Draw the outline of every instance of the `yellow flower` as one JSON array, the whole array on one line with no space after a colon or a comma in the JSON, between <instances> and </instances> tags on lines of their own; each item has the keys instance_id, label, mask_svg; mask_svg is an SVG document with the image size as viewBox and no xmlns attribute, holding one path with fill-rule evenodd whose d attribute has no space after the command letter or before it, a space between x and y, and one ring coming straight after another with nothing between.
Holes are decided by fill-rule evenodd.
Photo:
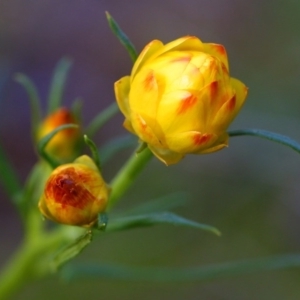
<instances>
[{"instance_id":1,"label":"yellow flower","mask_svg":"<svg viewBox=\"0 0 300 300\"><path fill-rule=\"evenodd\" d=\"M88 227L92 226L97 220L98 214L104 211L106 207L110 190L104 181L92 159L84 154L72 163L65 164L58 167L52 172L45 185L44 193L41 198L39 204L39 208L42 214L49 219L56 222L70 225L74 225Z\"/></svg>"},{"instance_id":2,"label":"yellow flower","mask_svg":"<svg viewBox=\"0 0 300 300\"><path fill-rule=\"evenodd\" d=\"M80 130L77 128L71 128L69 129L61 130L53 137L47 145L45 150L49 153L58 157L62 159L74 159L74 155L76 152L76 147L78 142L80 138ZM48 116L41 124L37 133L37 140L41 139L48 134L58 127L62 125L69 124L79 124L71 112L65 108L60 108Z\"/></svg>"},{"instance_id":3,"label":"yellow flower","mask_svg":"<svg viewBox=\"0 0 300 300\"><path fill-rule=\"evenodd\" d=\"M125 76L115 83L115 91L117 102L121 111L125 115L124 127L145 142L153 153L157 157L167 165L176 163L189 153L200 154L214 152L227 146L228 140L227 128L237 114L244 102L247 94L247 89L243 83L236 79L230 78L226 50L222 45L206 43L202 43L199 39L193 36L186 36L164 45L161 41L155 40L149 43L140 54L134 65L130 76Z\"/></svg>"}]
</instances>

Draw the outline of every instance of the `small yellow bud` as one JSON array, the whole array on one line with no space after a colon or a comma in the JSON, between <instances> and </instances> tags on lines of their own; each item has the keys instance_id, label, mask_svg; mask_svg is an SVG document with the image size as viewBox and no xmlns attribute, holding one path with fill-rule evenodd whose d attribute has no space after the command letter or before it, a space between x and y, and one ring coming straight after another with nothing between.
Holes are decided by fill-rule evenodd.
<instances>
[{"instance_id":1,"label":"small yellow bud","mask_svg":"<svg viewBox=\"0 0 300 300\"><path fill-rule=\"evenodd\" d=\"M118 105L125 117L124 126L127 130L138 136L143 142L147 143L152 153L167 165L177 163L188 153L199 154L214 152L227 146L228 140L227 128L242 107L247 94L247 87L238 80L230 77L227 57L225 48L221 45L215 44L203 43L197 38L193 36L186 36L164 45L161 41L155 40L147 45L136 60L130 76L125 76L115 83L115 93Z\"/></svg>"},{"instance_id":2,"label":"small yellow bud","mask_svg":"<svg viewBox=\"0 0 300 300\"><path fill-rule=\"evenodd\" d=\"M72 163L61 165L54 170L48 179L45 185L44 193L41 198L39 204L39 208L42 214L49 219L56 222L70 225L74 225L86 227L91 227L97 220L98 214L104 211L106 207L110 190L104 181L95 164L90 157L83 155L77 159Z\"/></svg>"},{"instance_id":3,"label":"small yellow bud","mask_svg":"<svg viewBox=\"0 0 300 300\"><path fill-rule=\"evenodd\" d=\"M62 159L74 158L74 154L76 153L76 147L80 137L80 130L77 128L70 128L59 131L50 141L47 145L45 150L49 153L58 157ZM48 116L43 122L40 127L37 133L37 140L41 139L48 134L58 127L62 125L69 124L79 124L71 112L65 108L61 108L56 111Z\"/></svg>"}]
</instances>

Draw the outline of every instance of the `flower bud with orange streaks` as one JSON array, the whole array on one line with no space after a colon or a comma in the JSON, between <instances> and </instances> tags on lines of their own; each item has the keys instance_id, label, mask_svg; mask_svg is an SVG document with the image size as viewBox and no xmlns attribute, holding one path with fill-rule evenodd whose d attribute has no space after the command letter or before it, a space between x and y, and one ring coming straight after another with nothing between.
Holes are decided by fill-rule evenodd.
<instances>
[{"instance_id":1,"label":"flower bud with orange streaks","mask_svg":"<svg viewBox=\"0 0 300 300\"><path fill-rule=\"evenodd\" d=\"M226 130L241 108L247 95L247 87L240 81L230 77L226 50L222 45L206 43L202 43L196 36L186 36L164 45L161 41L155 40L149 43L140 54L134 65L130 76L125 76L115 83L115 93L118 105L125 117L124 126L127 130L138 136L140 140L146 143L155 156L168 165L176 163L189 153L196 154L210 153L226 147L228 143L228 135Z\"/></svg>"},{"instance_id":2,"label":"flower bud with orange streaks","mask_svg":"<svg viewBox=\"0 0 300 300\"><path fill-rule=\"evenodd\" d=\"M80 139L80 132L79 128L71 128L62 130L55 134L55 135L46 146L45 150L49 153L59 158L64 159L73 159L77 149L77 145ZM74 116L70 111L65 108L60 108L54 112L44 119L37 132L37 140L41 139L48 134L58 127L62 125L69 124L78 124L78 122Z\"/></svg>"},{"instance_id":3,"label":"flower bud with orange streaks","mask_svg":"<svg viewBox=\"0 0 300 300\"><path fill-rule=\"evenodd\" d=\"M110 189L104 181L95 164L90 157L84 155L76 159L73 163L62 165L56 168L49 177L45 185L44 193L41 198L39 204L39 208L42 214L47 218L53 221L64 224L86 227L91 227L97 220L98 214L105 211L107 205Z\"/></svg>"}]
</instances>

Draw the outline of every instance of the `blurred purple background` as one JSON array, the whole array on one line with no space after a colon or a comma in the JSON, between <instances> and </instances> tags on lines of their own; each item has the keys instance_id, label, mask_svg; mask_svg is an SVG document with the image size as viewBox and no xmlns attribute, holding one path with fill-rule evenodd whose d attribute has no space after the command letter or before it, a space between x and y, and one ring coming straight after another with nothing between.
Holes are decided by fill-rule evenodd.
<instances>
[{"instance_id":1,"label":"blurred purple background","mask_svg":"<svg viewBox=\"0 0 300 300\"><path fill-rule=\"evenodd\" d=\"M295 0L252 1L220 0L169 0L161 1L87 0L83 1L53 0L0 0L0 140L23 181L30 170L36 158L30 139L29 103L25 91L13 78L16 72L26 73L35 82L45 107L52 73L56 63L65 55L74 60L66 88L64 103L69 106L78 95L83 98L83 120L85 125L101 110L114 101L113 82L130 72L131 62L126 52L109 30L104 12L108 10L135 44L138 51L153 38L167 42L184 35L196 35L206 42L220 43L226 47L230 61L231 75L240 79L249 87L249 96L246 105L230 128L261 128L288 135L300 142L300 54L300 2ZM231 138L230 148L212 155L188 157L178 165L167 168L154 159L124 199L119 209L175 191L189 191L192 199L188 206L176 211L197 221L217 226L223 233L221 239L198 231L163 226L153 229L144 229L111 235L95 241L78 260L83 261L98 261L140 265L191 266L287 253L298 253L300 249L299 155L287 148L251 137ZM187 284L142 284L95 280L80 283L62 284L54 278L28 286L14 299L82 299L88 297L103 299L249 299L295 300L300 298L299 269L286 271L271 272L201 284L194 282ZM2 266L21 239L22 229L15 212L5 194L1 191L0 230L0 261ZM121 126L123 117L119 115L97 134L97 143L103 143L118 134L126 134ZM109 177L120 165L123 155L105 168Z\"/></svg>"}]
</instances>

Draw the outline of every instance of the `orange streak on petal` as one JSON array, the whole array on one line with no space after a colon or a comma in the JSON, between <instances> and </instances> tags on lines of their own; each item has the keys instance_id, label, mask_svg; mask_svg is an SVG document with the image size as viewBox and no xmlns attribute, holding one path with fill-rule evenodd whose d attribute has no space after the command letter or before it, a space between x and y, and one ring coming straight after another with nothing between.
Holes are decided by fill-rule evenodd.
<instances>
[{"instance_id":1,"label":"orange streak on petal","mask_svg":"<svg viewBox=\"0 0 300 300\"><path fill-rule=\"evenodd\" d=\"M147 75L143 82L145 90L151 90L156 86L156 82L155 77L153 71L150 71Z\"/></svg>"},{"instance_id":2,"label":"orange streak on petal","mask_svg":"<svg viewBox=\"0 0 300 300\"><path fill-rule=\"evenodd\" d=\"M236 97L235 95L228 101L227 106L228 110L231 111L235 108L236 101Z\"/></svg>"},{"instance_id":3,"label":"orange streak on petal","mask_svg":"<svg viewBox=\"0 0 300 300\"><path fill-rule=\"evenodd\" d=\"M217 44L213 47L215 47L216 51L222 55L226 55L226 50L224 46L222 45Z\"/></svg>"},{"instance_id":4,"label":"orange streak on petal","mask_svg":"<svg viewBox=\"0 0 300 300\"><path fill-rule=\"evenodd\" d=\"M218 89L218 82L216 81L214 82L212 82L209 87L210 91L210 99L213 100L214 100L215 96L216 97Z\"/></svg>"},{"instance_id":5,"label":"orange streak on petal","mask_svg":"<svg viewBox=\"0 0 300 300\"><path fill-rule=\"evenodd\" d=\"M193 136L193 141L195 145L199 146L203 144L208 142L211 138L211 134L200 134L198 133Z\"/></svg>"},{"instance_id":6,"label":"orange streak on petal","mask_svg":"<svg viewBox=\"0 0 300 300\"><path fill-rule=\"evenodd\" d=\"M190 95L181 99L180 104L178 108L177 113L180 114L184 113L194 105L197 101L197 96L190 94Z\"/></svg>"},{"instance_id":7,"label":"orange streak on petal","mask_svg":"<svg viewBox=\"0 0 300 300\"><path fill-rule=\"evenodd\" d=\"M176 58L170 61L171 63L175 62L173 63L180 62L189 62L191 61L191 57L189 56L185 56L187 57L182 57Z\"/></svg>"}]
</instances>

